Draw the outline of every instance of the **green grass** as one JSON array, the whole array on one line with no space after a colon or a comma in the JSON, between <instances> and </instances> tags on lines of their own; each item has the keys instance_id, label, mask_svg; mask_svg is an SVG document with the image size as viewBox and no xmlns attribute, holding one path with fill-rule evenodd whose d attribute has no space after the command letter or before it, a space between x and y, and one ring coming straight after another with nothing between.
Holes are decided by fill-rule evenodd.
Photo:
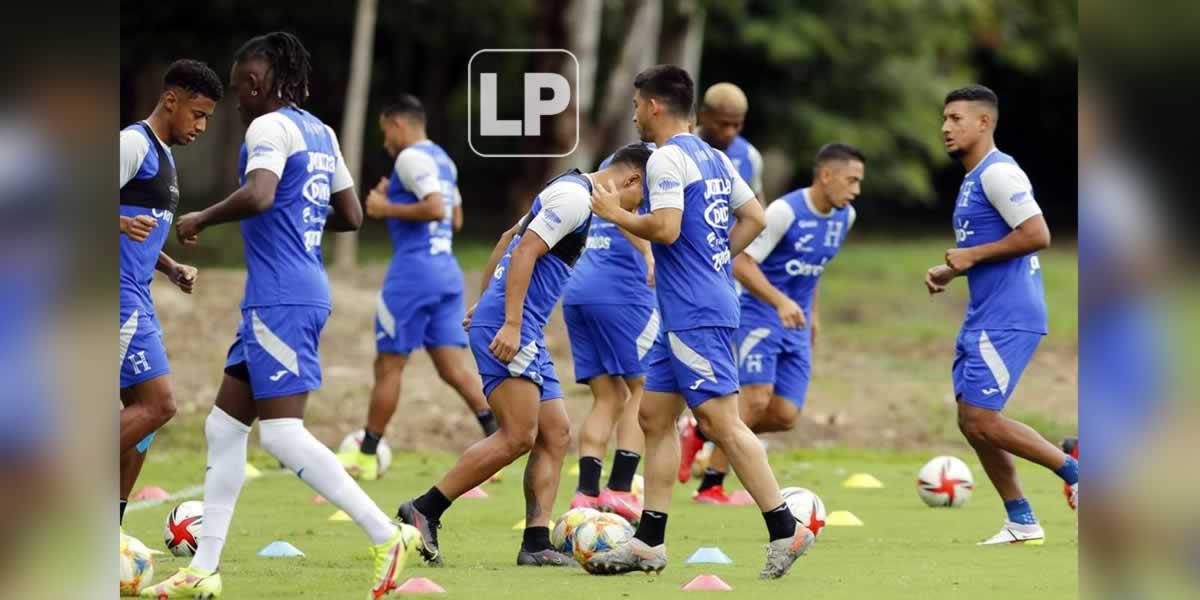
<instances>
[{"instance_id":1,"label":"green grass","mask_svg":"<svg viewBox=\"0 0 1200 600\"><path fill-rule=\"evenodd\" d=\"M1050 538L1044 546L975 547L974 542L995 532L1004 517L999 500L976 463L970 463L978 480L975 496L963 509L926 509L912 489L916 470L929 456L862 451L805 451L770 455L776 474L783 485L800 485L818 491L830 510L849 510L866 522L864 527L828 527L810 553L785 580L762 583L755 578L763 560L764 526L755 508L696 506L687 499L692 487L676 486L667 536L672 563L661 576L592 577L579 570L515 568L514 563L521 532L510 529L524 513L519 466L509 467L502 482L485 486L490 499L462 499L445 515L441 538L447 567L427 568L416 558L403 575L430 577L448 590L447 597L480 599L591 598L685 598L679 587L699 573L716 573L733 587L737 597L857 599L865 598L918 599L953 596L975 600L1018 598L1076 598L1077 573L1074 516L1062 500L1058 479L1038 467L1021 463L1025 488ZM312 492L291 474L275 471L247 484L241 495L221 565L227 598L360 598L371 570L365 537L353 523L328 523L333 506L311 504ZM400 453L386 479L364 486L389 514L399 502L428 488L447 467L452 456ZM174 490L198 483L204 471L203 456L198 453L152 452L140 481ZM126 531L160 550L163 521L171 506L161 505L128 513ZM683 561L700 546L718 546L734 560L734 565L688 566ZM302 559L260 559L254 553L273 540L288 540L308 555ZM838 485L847 474L861 471L873 474L888 486L878 490L850 490ZM575 482L565 471L555 512L564 511ZM171 557L156 564L156 582L187 562Z\"/></svg>"}]
</instances>

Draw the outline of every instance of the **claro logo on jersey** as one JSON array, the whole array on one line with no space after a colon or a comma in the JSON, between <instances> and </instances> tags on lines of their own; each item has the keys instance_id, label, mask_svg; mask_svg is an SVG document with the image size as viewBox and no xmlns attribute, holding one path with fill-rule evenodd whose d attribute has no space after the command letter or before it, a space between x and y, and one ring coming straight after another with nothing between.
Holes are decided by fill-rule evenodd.
<instances>
[{"instance_id":1,"label":"claro logo on jersey","mask_svg":"<svg viewBox=\"0 0 1200 600\"><path fill-rule=\"evenodd\" d=\"M829 258L822 258L819 264L806 263L798 259L792 259L785 263L785 269L789 276L804 276L819 277L822 273Z\"/></svg>"}]
</instances>

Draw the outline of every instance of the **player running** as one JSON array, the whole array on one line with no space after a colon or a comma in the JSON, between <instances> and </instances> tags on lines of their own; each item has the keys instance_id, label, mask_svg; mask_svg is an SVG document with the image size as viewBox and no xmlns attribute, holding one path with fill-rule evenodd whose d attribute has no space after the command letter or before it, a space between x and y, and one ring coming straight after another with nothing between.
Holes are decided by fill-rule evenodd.
<instances>
[{"instance_id":1,"label":"player running","mask_svg":"<svg viewBox=\"0 0 1200 600\"><path fill-rule=\"evenodd\" d=\"M704 94L698 116L699 125L695 134L712 147L725 153L730 159L742 179L747 182L757 197L762 198L763 159L761 153L740 134L743 129L748 108L748 101L744 92L734 83L722 82L710 86Z\"/></svg>"},{"instance_id":2,"label":"player running","mask_svg":"<svg viewBox=\"0 0 1200 600\"><path fill-rule=\"evenodd\" d=\"M457 167L443 149L426 137L425 111L418 98L404 94L383 109L379 120L386 150L396 158L392 175L367 195L366 216L385 220L392 239L394 254L377 302L375 378L362 443L357 451L340 455L343 464L360 479L378 479L377 447L398 405L404 370L412 351L425 346L441 379L457 391L477 417L486 436L496 431L495 420L482 393L479 379L466 368L464 350L468 341L461 324L465 311L463 296L463 274L452 250L452 236L462 227L463 213L457 182Z\"/></svg>"},{"instance_id":3,"label":"player running","mask_svg":"<svg viewBox=\"0 0 1200 600\"><path fill-rule=\"evenodd\" d=\"M247 275L241 322L226 363L225 375L205 427L208 451L204 488L204 522L197 552L190 564L165 581L140 592L143 598L213 598L221 595L220 558L243 481L249 433L254 420L260 420L260 445L312 488L350 516L370 537L375 572L367 598L379 598L392 592L409 553L421 543L415 529L394 525L343 469L335 455L304 427L303 418L308 393L321 385L318 339L332 307L321 251L323 230L352 231L362 223L361 209L333 130L299 105L308 97L309 53L294 35L278 32L252 38L237 51L230 78L242 118L248 126L240 156L241 187L224 200L200 212L183 215L176 224L179 240L194 245L204 228L239 220L246 249Z\"/></svg>"},{"instance_id":4,"label":"player running","mask_svg":"<svg viewBox=\"0 0 1200 600\"><path fill-rule=\"evenodd\" d=\"M975 451L1003 501L1009 518L999 533L979 544L1041 542L1046 537L1023 493L1012 459L1012 454L1051 469L1071 487L1071 507L1078 505L1078 462L1028 426L1000 414L1047 329L1047 315L1040 264L1036 252L1050 246L1050 233L1035 198L1029 179L1012 157L995 148L994 134L998 116L998 98L992 90L977 84L949 92L945 99L942 132L947 152L968 170L955 203L953 222L957 245L945 252L945 263L929 268L924 281L930 294L941 293L955 277L967 276L970 299L957 341L951 379L958 402L958 426Z\"/></svg>"},{"instance_id":5,"label":"player running","mask_svg":"<svg viewBox=\"0 0 1200 600\"><path fill-rule=\"evenodd\" d=\"M818 331L818 292L821 275L837 254L856 217L851 204L860 193L866 159L859 149L846 144L835 143L822 146L815 157L812 187L796 190L772 202L766 209L766 228L734 262L734 275L745 290L740 298L741 317L734 340L738 358L740 391L739 415L754 433L789 431L797 425L811 376L811 353ZM730 504L722 486L729 466L723 451L715 449L694 501L709 504Z\"/></svg>"},{"instance_id":6,"label":"player running","mask_svg":"<svg viewBox=\"0 0 1200 600\"><path fill-rule=\"evenodd\" d=\"M593 216L585 250L563 295L563 314L569 333L577 383L587 384L595 401L579 432L579 479L571 508L596 508L617 513L635 524L641 518L641 500L632 493L632 483L644 448L644 437L638 422L638 414L645 378L645 357L658 333L660 324L656 297L652 288L654 259L648 241L630 235L609 222ZM600 489L603 459L614 426L618 432L612 472L605 488ZM601 170L611 165L611 156L599 165Z\"/></svg>"},{"instance_id":7,"label":"player running","mask_svg":"<svg viewBox=\"0 0 1200 600\"><path fill-rule=\"evenodd\" d=\"M554 365L545 344L543 329L586 243L591 215L589 206L594 186L603 185L615 190L623 210L633 210L640 202L645 169L651 151L639 143L620 148L608 167L587 175L575 169L553 178L534 200L530 212L502 236L491 255L480 300L468 313L463 325L468 328L472 351L482 377L484 391L500 425L497 432L467 449L458 461L427 493L403 503L398 510L399 519L420 529L424 543L421 552L431 564L443 563L437 538L441 517L454 500L528 452L524 481L526 508L524 537L517 559L518 566L571 566L575 561L551 547L548 524L570 435L569 422Z\"/></svg>"},{"instance_id":8,"label":"player running","mask_svg":"<svg viewBox=\"0 0 1200 600\"><path fill-rule=\"evenodd\" d=\"M134 485L155 432L176 413L169 378L170 369L161 331L149 288L156 269L185 293L192 293L197 272L196 268L178 263L162 252L179 199L177 176L171 146L191 144L204 130L224 91L218 76L204 63L183 58L172 63L164 74L163 89L151 116L120 131L120 265L119 301L120 315L120 396L123 407L119 421L120 443L120 518L122 523L128 496Z\"/></svg>"},{"instance_id":9,"label":"player running","mask_svg":"<svg viewBox=\"0 0 1200 600\"><path fill-rule=\"evenodd\" d=\"M602 185L595 195L592 208L599 216L652 243L656 268L656 290L665 333L659 336L649 354L646 394L639 414L646 437L645 509L633 541L591 557L584 567L594 574L617 574L635 571L659 572L667 565L665 531L673 477L679 458L675 423L685 406L690 407L714 443L725 450L735 470L763 512L769 535L767 562L759 577L772 579L783 576L816 538L795 520L781 496L763 447L738 416L738 375L733 349L734 332L738 324L738 307L730 264L764 228L764 210L727 157L688 132L695 87L687 72L673 65L658 65L640 73L634 80L635 123L643 139L658 145L646 166L651 213L640 216L617 210L617 193Z\"/></svg>"}]
</instances>

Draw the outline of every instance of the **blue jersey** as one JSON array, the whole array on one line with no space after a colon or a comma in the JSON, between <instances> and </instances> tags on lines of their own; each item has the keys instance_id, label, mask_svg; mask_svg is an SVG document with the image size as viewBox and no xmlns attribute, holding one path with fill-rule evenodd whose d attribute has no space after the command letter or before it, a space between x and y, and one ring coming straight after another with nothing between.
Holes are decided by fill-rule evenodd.
<instances>
[{"instance_id":1,"label":"blue jersey","mask_svg":"<svg viewBox=\"0 0 1200 600\"><path fill-rule=\"evenodd\" d=\"M770 204L766 212L767 227L746 250L746 254L758 262L765 277L771 284L801 306L806 317L811 320L814 295L819 279L829 262L834 259L855 219L854 209L850 206L823 214L815 211L808 194L808 187L788 193ZM783 329L777 310L745 290L741 296L741 325L766 326Z\"/></svg>"},{"instance_id":2,"label":"blue jersey","mask_svg":"<svg viewBox=\"0 0 1200 600\"><path fill-rule=\"evenodd\" d=\"M727 156L691 134L683 133L675 136L652 154L647 166L647 174L651 211L674 208L682 211L679 237L670 245L652 244L656 265L656 288L665 331L677 331L703 327L737 328L739 320L739 305L733 282L728 233L733 221L732 213L746 202L754 199L754 194L734 168Z\"/></svg>"},{"instance_id":3,"label":"blue jersey","mask_svg":"<svg viewBox=\"0 0 1200 600\"><path fill-rule=\"evenodd\" d=\"M492 281L483 293L473 314L471 325L501 326L505 321L504 307L508 268L513 251L523 236L532 233L540 236L551 250L537 259L533 269L523 308L522 327L540 335L571 274L572 267L580 255L586 242L591 215L590 208L592 184L589 178L576 170L555 178L535 197L530 211L522 220L516 236L512 239L494 272Z\"/></svg>"},{"instance_id":4,"label":"blue jersey","mask_svg":"<svg viewBox=\"0 0 1200 600\"><path fill-rule=\"evenodd\" d=\"M441 192L445 206L444 217L438 221L410 221L393 218L385 219L393 244L393 257L385 281L385 287L401 286L429 294L444 294L461 292L463 288L463 275L452 251L453 226L452 222L454 209L459 203L456 166L444 150L432 141L426 140L408 147L398 155L387 190L388 201L395 204L415 204L430 193Z\"/></svg>"},{"instance_id":5,"label":"blue jersey","mask_svg":"<svg viewBox=\"0 0 1200 600\"><path fill-rule=\"evenodd\" d=\"M280 177L273 204L266 212L242 221L241 230L245 245L247 276L242 308L288 305L307 305L331 308L329 285L323 262L321 246L331 195L353 185L332 130L312 114L298 108L286 107L257 118L247 130L239 161L240 178L244 184L246 174L256 169L267 169Z\"/></svg>"},{"instance_id":6,"label":"blue jersey","mask_svg":"<svg viewBox=\"0 0 1200 600\"><path fill-rule=\"evenodd\" d=\"M1011 156L994 149L965 177L956 201L952 219L958 248L965 248L995 242L1005 237L1024 220L1041 212L1028 179ZM1001 261L980 262L967 271L970 299L962 329L967 330L1019 330L1043 334L1047 333L1047 313L1040 264L1036 253Z\"/></svg>"},{"instance_id":7,"label":"blue jersey","mask_svg":"<svg viewBox=\"0 0 1200 600\"><path fill-rule=\"evenodd\" d=\"M614 304L655 307L658 303L654 291L647 283L647 267L644 259L637 250L615 225L593 215L585 250L575 267L574 272L564 292L563 305ZM599 171L611 165L613 156L609 155L599 166Z\"/></svg>"},{"instance_id":8,"label":"blue jersey","mask_svg":"<svg viewBox=\"0 0 1200 600\"><path fill-rule=\"evenodd\" d=\"M763 163L761 154L749 141L739 135L723 151L728 157L742 178L756 194L761 192L762 170Z\"/></svg>"},{"instance_id":9,"label":"blue jersey","mask_svg":"<svg viewBox=\"0 0 1200 600\"><path fill-rule=\"evenodd\" d=\"M177 179L173 158L168 148L162 144L143 121L124 128L121 134L121 162L120 215L127 217L149 215L158 221L158 225L143 242L136 242L123 235L119 237L120 263L119 293L122 310L126 313L139 308L144 311L153 309L150 286L159 256L171 231L171 226L179 197Z\"/></svg>"}]
</instances>

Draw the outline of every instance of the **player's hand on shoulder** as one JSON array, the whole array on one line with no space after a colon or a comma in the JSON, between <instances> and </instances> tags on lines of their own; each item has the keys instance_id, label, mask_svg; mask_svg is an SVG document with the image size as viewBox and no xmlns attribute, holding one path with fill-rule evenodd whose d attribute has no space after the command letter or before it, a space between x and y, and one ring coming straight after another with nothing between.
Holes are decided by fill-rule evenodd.
<instances>
[{"instance_id":1,"label":"player's hand on shoulder","mask_svg":"<svg viewBox=\"0 0 1200 600\"><path fill-rule=\"evenodd\" d=\"M198 269L190 265L176 264L171 272L170 277L171 282L180 288L183 293L192 294L198 273Z\"/></svg>"},{"instance_id":2,"label":"player's hand on shoulder","mask_svg":"<svg viewBox=\"0 0 1200 600\"><path fill-rule=\"evenodd\" d=\"M611 185L606 182L602 183L598 182L593 186L591 208L593 213L605 220L612 221L617 212L621 211L620 198L620 191L616 187Z\"/></svg>"},{"instance_id":3,"label":"player's hand on shoulder","mask_svg":"<svg viewBox=\"0 0 1200 600\"><path fill-rule=\"evenodd\" d=\"M149 215L138 215L134 217L120 216L120 230L131 240L137 242L145 241L153 230L157 227L158 223L157 219Z\"/></svg>"},{"instance_id":4,"label":"player's hand on shoulder","mask_svg":"<svg viewBox=\"0 0 1200 600\"><path fill-rule=\"evenodd\" d=\"M945 261L947 266L958 273L962 273L968 270L976 264L977 260L975 256L975 252L973 248L949 248L945 254Z\"/></svg>"},{"instance_id":5,"label":"player's hand on shoulder","mask_svg":"<svg viewBox=\"0 0 1200 600\"><path fill-rule=\"evenodd\" d=\"M383 213L389 203L385 192L377 187L368 193L365 205L367 215L373 218L383 218Z\"/></svg>"},{"instance_id":6,"label":"player's hand on shoulder","mask_svg":"<svg viewBox=\"0 0 1200 600\"><path fill-rule=\"evenodd\" d=\"M198 237L203 228L202 217L201 212L192 212L183 215L175 220L176 234L179 242L185 245L194 245L198 243Z\"/></svg>"},{"instance_id":7,"label":"player's hand on shoulder","mask_svg":"<svg viewBox=\"0 0 1200 600\"><path fill-rule=\"evenodd\" d=\"M955 277L956 273L953 269L946 265L936 265L928 269L925 275L925 282L927 289L930 294L936 294L944 291L951 280Z\"/></svg>"},{"instance_id":8,"label":"player's hand on shoulder","mask_svg":"<svg viewBox=\"0 0 1200 600\"><path fill-rule=\"evenodd\" d=\"M490 344L489 349L493 355L502 363L509 363L515 358L520 344L520 327L514 325L505 323L499 330Z\"/></svg>"},{"instance_id":9,"label":"player's hand on shoulder","mask_svg":"<svg viewBox=\"0 0 1200 600\"><path fill-rule=\"evenodd\" d=\"M652 255L647 257L646 264L647 269L646 282L648 286L652 288L656 287L655 268L655 262Z\"/></svg>"},{"instance_id":10,"label":"player's hand on shoulder","mask_svg":"<svg viewBox=\"0 0 1200 600\"><path fill-rule=\"evenodd\" d=\"M779 317L784 327L790 329L802 328L806 326L806 320L802 309L795 301L790 298L785 298L783 302L776 307Z\"/></svg>"}]
</instances>

